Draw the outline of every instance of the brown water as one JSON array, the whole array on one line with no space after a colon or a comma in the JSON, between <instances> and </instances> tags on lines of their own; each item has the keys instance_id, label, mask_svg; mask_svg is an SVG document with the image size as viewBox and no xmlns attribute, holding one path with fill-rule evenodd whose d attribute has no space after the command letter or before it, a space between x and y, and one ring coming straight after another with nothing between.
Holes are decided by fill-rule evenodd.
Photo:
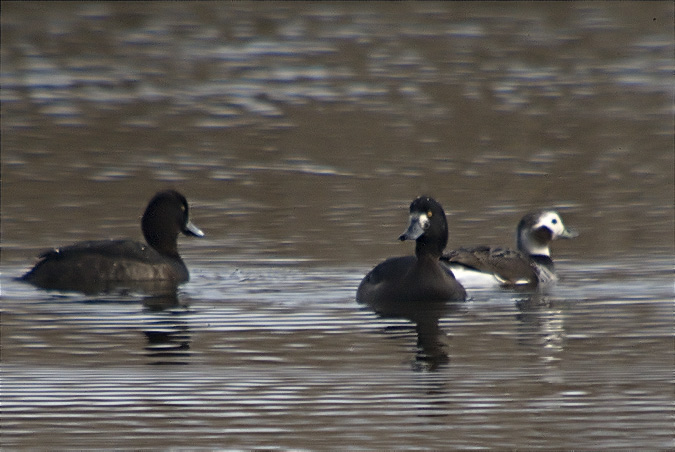
<instances>
[{"instance_id":1,"label":"brown water","mask_svg":"<svg viewBox=\"0 0 675 452\"><path fill-rule=\"evenodd\" d=\"M504 449L670 449L673 444L673 234L674 151L673 146L673 3L233 3L4 3L2 7L2 294L1 443L4 448L171 447L317 449ZM553 205L582 235L552 247L562 281L544 300L490 290L470 292L470 302L440 321L449 338L448 363L428 363L417 352L415 331L407 321L383 320L354 303L354 294L362 275L384 258L413 251L395 240L405 227L408 203L422 192L435 196L449 213L450 246L512 243L515 225L526 210ZM153 192L166 187L177 187L190 201L193 220L208 236L179 242L193 279L173 297L161 299L130 295L84 296L43 292L11 280L28 268L41 249L87 239L140 236L138 219Z\"/></svg>"}]
</instances>

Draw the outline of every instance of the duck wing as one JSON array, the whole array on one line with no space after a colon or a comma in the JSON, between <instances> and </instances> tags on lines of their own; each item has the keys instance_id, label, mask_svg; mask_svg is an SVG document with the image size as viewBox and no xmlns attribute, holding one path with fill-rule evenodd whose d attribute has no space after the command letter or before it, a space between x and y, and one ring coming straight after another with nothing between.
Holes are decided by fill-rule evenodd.
<instances>
[{"instance_id":1,"label":"duck wing","mask_svg":"<svg viewBox=\"0 0 675 452\"><path fill-rule=\"evenodd\" d=\"M472 248L462 248L448 252L442 256L441 261L453 265L460 265L481 272L491 274L503 285L508 286L537 285L538 275L528 256L521 252L513 249L480 246Z\"/></svg>"},{"instance_id":2,"label":"duck wing","mask_svg":"<svg viewBox=\"0 0 675 452\"><path fill-rule=\"evenodd\" d=\"M63 247L46 250L39 255L40 261L51 260L66 260L76 258L85 255L99 255L114 259L122 258L141 262L152 263L161 261L161 256L156 251L146 244L129 240L99 240L95 241L86 241Z\"/></svg>"}]
</instances>

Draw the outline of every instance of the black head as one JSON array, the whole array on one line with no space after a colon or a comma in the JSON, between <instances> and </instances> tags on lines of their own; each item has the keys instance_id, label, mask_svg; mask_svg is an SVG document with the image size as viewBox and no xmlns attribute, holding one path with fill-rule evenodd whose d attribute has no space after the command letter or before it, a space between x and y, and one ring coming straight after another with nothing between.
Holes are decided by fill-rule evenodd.
<instances>
[{"instance_id":1,"label":"black head","mask_svg":"<svg viewBox=\"0 0 675 452\"><path fill-rule=\"evenodd\" d=\"M418 257L423 254L431 255L440 257L448 241L448 231L447 222L444 210L440 204L432 198L427 196L422 196L415 199L410 206L410 223L408 228L399 238L399 240L416 240L416 253Z\"/></svg>"},{"instance_id":2,"label":"black head","mask_svg":"<svg viewBox=\"0 0 675 452\"><path fill-rule=\"evenodd\" d=\"M173 190L158 192L150 201L142 218L142 228L143 234L148 244L163 254L174 256L178 256L177 245L177 237L179 233L203 238L203 232L189 221L189 208L185 196Z\"/></svg>"}]
</instances>

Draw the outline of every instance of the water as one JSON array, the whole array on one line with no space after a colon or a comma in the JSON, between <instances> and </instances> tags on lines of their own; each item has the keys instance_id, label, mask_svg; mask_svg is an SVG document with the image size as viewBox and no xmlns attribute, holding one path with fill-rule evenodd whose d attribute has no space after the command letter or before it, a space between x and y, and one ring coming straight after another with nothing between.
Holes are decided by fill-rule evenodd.
<instances>
[{"instance_id":1,"label":"water","mask_svg":"<svg viewBox=\"0 0 675 452\"><path fill-rule=\"evenodd\" d=\"M298 4L267 6L248 4L5 4L2 16L2 446L9 448L173 447L315 449L673 448L673 19L671 3L637 3L559 4ZM450 245L511 244L519 217L529 209L553 205L581 236L552 246L561 282L543 299L499 291L470 291L471 300L439 321L448 338L447 362L431 362L417 349L415 328L405 320L380 319L354 302L355 289L365 273L384 258L413 251L395 240L406 226L408 203L421 192L435 196L449 213ZM14 281L44 248L103 237L139 237L139 218L152 193L168 186L181 190L190 202L193 221L208 234L204 239L181 238L179 245L193 278L172 297L148 297L140 294L88 296L42 292Z\"/></svg>"}]
</instances>

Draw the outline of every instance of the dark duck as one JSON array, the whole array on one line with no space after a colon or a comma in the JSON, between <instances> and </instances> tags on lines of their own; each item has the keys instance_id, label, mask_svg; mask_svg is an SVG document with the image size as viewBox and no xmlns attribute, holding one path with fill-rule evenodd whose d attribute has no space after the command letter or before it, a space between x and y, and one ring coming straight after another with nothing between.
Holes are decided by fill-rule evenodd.
<instances>
[{"instance_id":1,"label":"dark duck","mask_svg":"<svg viewBox=\"0 0 675 452\"><path fill-rule=\"evenodd\" d=\"M49 250L41 254L35 266L19 279L44 289L67 291L78 291L88 293L104 292L125 287L134 288L148 286L174 287L189 280L189 272L178 252L177 245L177 235L181 233L189 236L202 237L204 233L190 222L188 203L183 195L172 189L156 193L150 201L142 217L141 226L146 243L142 243L130 240L104 240L80 242L69 246Z\"/></svg>"}]
</instances>

